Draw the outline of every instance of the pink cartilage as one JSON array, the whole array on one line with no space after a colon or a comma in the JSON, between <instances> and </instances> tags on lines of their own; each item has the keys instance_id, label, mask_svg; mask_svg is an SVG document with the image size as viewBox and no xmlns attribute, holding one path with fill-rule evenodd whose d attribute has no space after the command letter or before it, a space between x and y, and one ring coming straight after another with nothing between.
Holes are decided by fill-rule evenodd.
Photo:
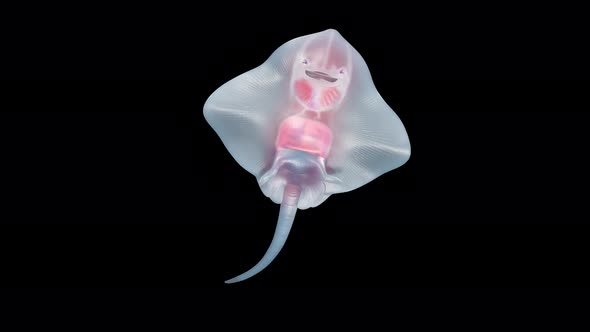
<instances>
[{"instance_id":1,"label":"pink cartilage","mask_svg":"<svg viewBox=\"0 0 590 332\"><path fill-rule=\"evenodd\" d=\"M322 122L296 115L287 118L280 124L276 145L277 149L290 149L302 151L325 158L327 157L332 143L332 133L329 127Z\"/></svg>"}]
</instances>

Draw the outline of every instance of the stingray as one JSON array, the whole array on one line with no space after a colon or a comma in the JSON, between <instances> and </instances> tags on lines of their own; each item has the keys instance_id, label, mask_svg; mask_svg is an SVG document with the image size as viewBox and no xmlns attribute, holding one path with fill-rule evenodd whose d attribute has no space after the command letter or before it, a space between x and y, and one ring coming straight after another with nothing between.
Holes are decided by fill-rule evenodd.
<instances>
[{"instance_id":1,"label":"stingray","mask_svg":"<svg viewBox=\"0 0 590 332\"><path fill-rule=\"evenodd\" d=\"M262 192L280 207L276 229L271 244L261 260L249 270L225 282L232 283L245 280L260 272L272 262L284 245L293 223L297 209L317 207L331 195L351 191L364 185L383 174L401 166L409 159L411 150L408 135L399 117L386 103L376 89L367 66L361 55L334 28L297 38L282 45L261 65L225 83L210 96L204 106L204 116L238 164L256 177Z\"/></svg>"}]
</instances>

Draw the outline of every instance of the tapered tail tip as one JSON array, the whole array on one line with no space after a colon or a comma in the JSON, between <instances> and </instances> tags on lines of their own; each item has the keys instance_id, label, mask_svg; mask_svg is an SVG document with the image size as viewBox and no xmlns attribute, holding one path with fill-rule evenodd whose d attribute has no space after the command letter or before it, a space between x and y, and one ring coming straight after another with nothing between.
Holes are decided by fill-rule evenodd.
<instances>
[{"instance_id":1,"label":"tapered tail tip","mask_svg":"<svg viewBox=\"0 0 590 332\"><path fill-rule=\"evenodd\" d=\"M240 281L242 280L237 278L237 277L235 278L229 279L224 282L226 284L230 284L235 283Z\"/></svg>"}]
</instances>

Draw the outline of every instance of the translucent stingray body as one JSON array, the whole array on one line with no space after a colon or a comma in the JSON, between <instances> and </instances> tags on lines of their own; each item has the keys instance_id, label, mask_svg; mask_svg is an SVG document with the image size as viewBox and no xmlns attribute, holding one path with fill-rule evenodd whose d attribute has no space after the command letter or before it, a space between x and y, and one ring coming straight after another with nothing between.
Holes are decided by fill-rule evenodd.
<instances>
[{"instance_id":1,"label":"translucent stingray body","mask_svg":"<svg viewBox=\"0 0 590 332\"><path fill-rule=\"evenodd\" d=\"M276 230L269 248L261 260L250 270L225 282L230 283L245 280L263 270L276 257L286 241L297 210L318 206L331 195L356 189L379 176L404 164L410 157L410 144L405 128L398 117L377 92L366 64L358 52L334 29L293 39L280 47L262 65L227 82L211 95L204 106L204 115L233 157L243 168L256 177L263 193L277 204L281 204Z\"/></svg>"}]
</instances>

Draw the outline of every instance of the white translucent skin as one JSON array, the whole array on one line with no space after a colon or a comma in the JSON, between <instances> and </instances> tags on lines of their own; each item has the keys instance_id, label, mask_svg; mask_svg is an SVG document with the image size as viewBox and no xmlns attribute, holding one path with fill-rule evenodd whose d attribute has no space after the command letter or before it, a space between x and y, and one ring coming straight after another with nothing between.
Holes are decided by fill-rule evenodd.
<instances>
[{"instance_id":1,"label":"white translucent skin","mask_svg":"<svg viewBox=\"0 0 590 332\"><path fill-rule=\"evenodd\" d=\"M284 244L295 215L296 208L307 208L319 205L332 194L350 191L366 184L379 176L404 164L410 158L410 143L405 129L399 118L378 93L372 81L367 65L361 56L336 30L330 29L325 31L293 39L280 47L260 66L239 76L223 85L210 96L204 107L204 117L220 137L228 151L242 167L257 178L263 192L276 203L282 203L279 221L273 242L262 260L252 269L228 282L242 281L259 272L271 262ZM310 108L330 127L333 137L330 153L324 158L278 151L275 145L279 124L287 117ZM306 103L297 97L293 89L293 82L306 74L304 70L319 71L339 79L334 83L318 80L317 84L336 86L341 96L337 103L326 108L311 102ZM287 202L287 198L294 195L298 198ZM290 165L289 171L282 167L286 164ZM290 190L292 195L283 195Z\"/></svg>"}]
</instances>

